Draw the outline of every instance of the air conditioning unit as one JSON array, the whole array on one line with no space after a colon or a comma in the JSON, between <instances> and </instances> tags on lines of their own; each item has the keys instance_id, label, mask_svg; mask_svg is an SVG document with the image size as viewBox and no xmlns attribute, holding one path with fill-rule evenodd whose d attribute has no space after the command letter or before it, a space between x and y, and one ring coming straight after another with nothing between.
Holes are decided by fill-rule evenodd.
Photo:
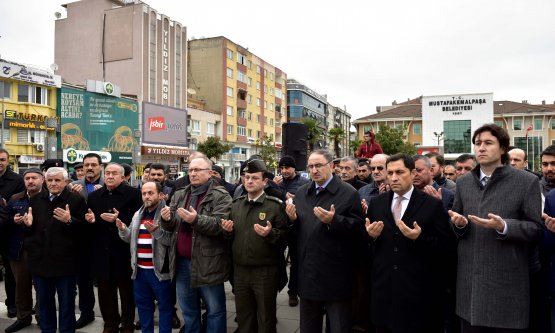
<instances>
[{"instance_id":1,"label":"air conditioning unit","mask_svg":"<svg viewBox=\"0 0 555 333\"><path fill-rule=\"evenodd\" d=\"M44 145L42 144L37 144L36 146L36 150L38 151L42 151L40 152L44 151Z\"/></svg>"}]
</instances>

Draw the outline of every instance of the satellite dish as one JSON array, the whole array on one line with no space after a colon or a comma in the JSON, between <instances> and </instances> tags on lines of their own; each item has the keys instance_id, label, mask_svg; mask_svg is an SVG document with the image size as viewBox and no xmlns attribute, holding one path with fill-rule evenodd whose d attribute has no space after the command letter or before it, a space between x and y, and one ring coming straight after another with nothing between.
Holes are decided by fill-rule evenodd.
<instances>
[{"instance_id":1,"label":"satellite dish","mask_svg":"<svg viewBox=\"0 0 555 333\"><path fill-rule=\"evenodd\" d=\"M196 94L196 90L192 88L188 88L187 90L187 94L188 93L192 95Z\"/></svg>"},{"instance_id":2,"label":"satellite dish","mask_svg":"<svg viewBox=\"0 0 555 333\"><path fill-rule=\"evenodd\" d=\"M60 19L61 17L61 13L59 12L55 12L54 14L56 19Z\"/></svg>"},{"instance_id":3,"label":"satellite dish","mask_svg":"<svg viewBox=\"0 0 555 333\"><path fill-rule=\"evenodd\" d=\"M58 70L58 65L54 63L50 65L50 69L54 72Z\"/></svg>"}]
</instances>

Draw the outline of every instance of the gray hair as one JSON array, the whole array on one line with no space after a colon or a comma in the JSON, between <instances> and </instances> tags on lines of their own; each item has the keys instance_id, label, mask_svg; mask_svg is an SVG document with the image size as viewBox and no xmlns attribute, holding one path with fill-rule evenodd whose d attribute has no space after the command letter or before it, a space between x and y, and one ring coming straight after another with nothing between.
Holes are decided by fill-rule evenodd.
<instances>
[{"instance_id":1,"label":"gray hair","mask_svg":"<svg viewBox=\"0 0 555 333\"><path fill-rule=\"evenodd\" d=\"M214 163L203 154L202 156L198 156L189 161L190 164L193 160L199 159L203 160L203 161L209 165L207 166L211 168L213 164Z\"/></svg>"},{"instance_id":2,"label":"gray hair","mask_svg":"<svg viewBox=\"0 0 555 333\"><path fill-rule=\"evenodd\" d=\"M68 180L69 178L67 170L63 168L59 167L51 167L46 171L45 178L47 178L61 173L63 176L64 180Z\"/></svg>"},{"instance_id":3,"label":"gray hair","mask_svg":"<svg viewBox=\"0 0 555 333\"><path fill-rule=\"evenodd\" d=\"M358 159L351 156L348 156L341 158L340 162L350 162L354 168L355 169L357 169L358 165Z\"/></svg>"},{"instance_id":4,"label":"gray hair","mask_svg":"<svg viewBox=\"0 0 555 333\"><path fill-rule=\"evenodd\" d=\"M415 155L414 154L413 159L416 164L416 161L420 160L424 161L425 166L429 169L433 168L432 167L432 164L430 158L426 156L422 155Z\"/></svg>"},{"instance_id":5,"label":"gray hair","mask_svg":"<svg viewBox=\"0 0 555 333\"><path fill-rule=\"evenodd\" d=\"M119 167L122 177L125 173L125 169L124 168L121 164L115 162L111 162L106 165L105 169L112 165L115 166Z\"/></svg>"}]
</instances>

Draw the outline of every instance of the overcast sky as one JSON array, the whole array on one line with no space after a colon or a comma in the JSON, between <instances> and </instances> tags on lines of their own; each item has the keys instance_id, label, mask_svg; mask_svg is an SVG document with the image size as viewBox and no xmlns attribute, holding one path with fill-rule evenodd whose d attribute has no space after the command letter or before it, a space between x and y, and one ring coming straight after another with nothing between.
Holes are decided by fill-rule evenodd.
<instances>
[{"instance_id":1,"label":"overcast sky","mask_svg":"<svg viewBox=\"0 0 555 333\"><path fill-rule=\"evenodd\" d=\"M145 2L158 11L188 27L188 38L223 36L245 47L255 54L321 94L327 94L330 104L347 108L355 119L374 113L376 105L390 105L395 99L399 102L422 95L431 95L494 92L494 100L505 100L555 103L555 0L424 1L358 1L297 0L267 1L253 0L231 1L195 1L151 0ZM65 10L59 5L71 1L48 0L2 1L4 14L0 23L0 56L7 60L47 67L54 62L54 14L57 10L65 17Z\"/></svg>"}]
</instances>

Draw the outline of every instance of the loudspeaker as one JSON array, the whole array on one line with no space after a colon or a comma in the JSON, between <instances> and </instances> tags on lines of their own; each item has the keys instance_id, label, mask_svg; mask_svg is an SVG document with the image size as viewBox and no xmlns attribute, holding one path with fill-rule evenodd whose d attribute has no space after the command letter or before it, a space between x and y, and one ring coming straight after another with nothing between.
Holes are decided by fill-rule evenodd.
<instances>
[{"instance_id":1,"label":"loudspeaker","mask_svg":"<svg viewBox=\"0 0 555 333\"><path fill-rule=\"evenodd\" d=\"M296 170L305 170L307 163L307 141L308 131L306 125L298 123L284 123L282 126L283 137L282 156L288 155L295 158Z\"/></svg>"}]
</instances>

